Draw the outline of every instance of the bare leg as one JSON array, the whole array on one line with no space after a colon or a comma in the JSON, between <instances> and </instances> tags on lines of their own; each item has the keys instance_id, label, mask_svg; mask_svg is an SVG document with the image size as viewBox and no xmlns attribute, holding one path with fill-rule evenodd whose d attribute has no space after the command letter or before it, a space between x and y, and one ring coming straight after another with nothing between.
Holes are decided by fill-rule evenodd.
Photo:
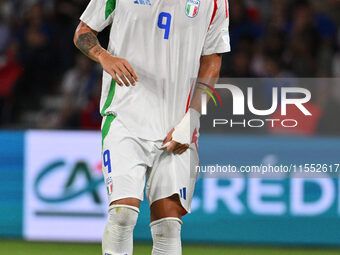
<instances>
[{"instance_id":1,"label":"bare leg","mask_svg":"<svg viewBox=\"0 0 340 255\"><path fill-rule=\"evenodd\" d=\"M140 204L140 200L139 200L135 198L125 198L123 199L117 200L111 203L110 206L113 205L126 205L133 206L139 208Z\"/></svg>"},{"instance_id":2,"label":"bare leg","mask_svg":"<svg viewBox=\"0 0 340 255\"><path fill-rule=\"evenodd\" d=\"M182 255L180 234L181 230L181 223L182 225L181 217L184 210L180 203L179 196L176 194L170 197L156 201L151 206L151 229L153 241L153 246L152 255Z\"/></svg>"}]
</instances>

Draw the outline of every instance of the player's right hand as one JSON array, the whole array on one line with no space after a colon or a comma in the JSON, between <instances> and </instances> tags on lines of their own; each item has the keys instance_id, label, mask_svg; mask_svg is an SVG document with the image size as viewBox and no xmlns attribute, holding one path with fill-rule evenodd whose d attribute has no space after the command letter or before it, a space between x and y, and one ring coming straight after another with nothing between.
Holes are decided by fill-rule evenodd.
<instances>
[{"instance_id":1,"label":"player's right hand","mask_svg":"<svg viewBox=\"0 0 340 255\"><path fill-rule=\"evenodd\" d=\"M103 52L98 58L98 59L104 70L108 73L109 73L119 86L131 86L129 85L135 86L137 81L138 81L138 77L135 71L127 60L113 56L107 51L103 51Z\"/></svg>"}]
</instances>

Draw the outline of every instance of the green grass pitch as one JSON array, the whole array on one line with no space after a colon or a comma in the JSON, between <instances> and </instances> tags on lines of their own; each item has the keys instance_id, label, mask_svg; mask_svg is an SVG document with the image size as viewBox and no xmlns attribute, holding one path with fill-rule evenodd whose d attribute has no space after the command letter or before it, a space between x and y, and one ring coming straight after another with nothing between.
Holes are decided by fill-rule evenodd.
<instances>
[{"instance_id":1,"label":"green grass pitch","mask_svg":"<svg viewBox=\"0 0 340 255\"><path fill-rule=\"evenodd\" d=\"M99 244L81 244L59 243L32 243L20 241L12 241L0 240L0 254L3 255L76 255L80 254L83 255L101 255L101 248ZM183 255L333 255L340 254L340 250L330 249L321 249L283 248L266 248L262 247L220 246L211 246L191 245L183 244ZM135 244L134 255L146 255L151 254L151 244Z\"/></svg>"}]
</instances>

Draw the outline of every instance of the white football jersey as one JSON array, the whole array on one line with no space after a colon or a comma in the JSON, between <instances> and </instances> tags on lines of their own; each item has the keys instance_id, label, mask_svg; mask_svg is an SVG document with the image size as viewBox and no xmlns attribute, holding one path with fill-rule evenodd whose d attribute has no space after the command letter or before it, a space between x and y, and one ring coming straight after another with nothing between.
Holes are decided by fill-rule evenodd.
<instances>
[{"instance_id":1,"label":"white football jersey","mask_svg":"<svg viewBox=\"0 0 340 255\"><path fill-rule=\"evenodd\" d=\"M87 8L80 19L98 33L111 24L110 40L108 50L113 55L128 60L140 78L135 87L123 87L117 86L108 73L104 72L101 102L101 111L102 115L114 114L135 135L140 138L153 141L164 139L169 131L177 125L185 114L188 96L194 79L197 78L201 56L230 51L228 5L227 0L91 0Z\"/></svg>"}]
</instances>

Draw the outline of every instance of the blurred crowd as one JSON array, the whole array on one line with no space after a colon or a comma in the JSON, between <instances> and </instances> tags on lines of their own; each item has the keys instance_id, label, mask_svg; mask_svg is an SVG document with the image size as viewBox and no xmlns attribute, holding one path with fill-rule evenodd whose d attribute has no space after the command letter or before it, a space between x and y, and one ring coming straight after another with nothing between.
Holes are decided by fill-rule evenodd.
<instances>
[{"instance_id":1,"label":"blurred crowd","mask_svg":"<svg viewBox=\"0 0 340 255\"><path fill-rule=\"evenodd\" d=\"M0 0L0 128L99 129L101 121L99 110L101 75L101 68L78 52L73 43L73 35L81 14L90 0ZM283 77L340 77L340 54L339 50L340 40L340 0L230 0L230 29L232 52L225 55L221 72L221 77L270 77L274 78ZM340 109L340 84L333 84L315 88L316 95L313 99L320 109L320 119L325 116L329 107ZM99 37L103 46L107 45L108 35L108 28ZM329 132L316 127L315 133L325 133ZM340 135L340 128L331 133Z\"/></svg>"}]
</instances>

